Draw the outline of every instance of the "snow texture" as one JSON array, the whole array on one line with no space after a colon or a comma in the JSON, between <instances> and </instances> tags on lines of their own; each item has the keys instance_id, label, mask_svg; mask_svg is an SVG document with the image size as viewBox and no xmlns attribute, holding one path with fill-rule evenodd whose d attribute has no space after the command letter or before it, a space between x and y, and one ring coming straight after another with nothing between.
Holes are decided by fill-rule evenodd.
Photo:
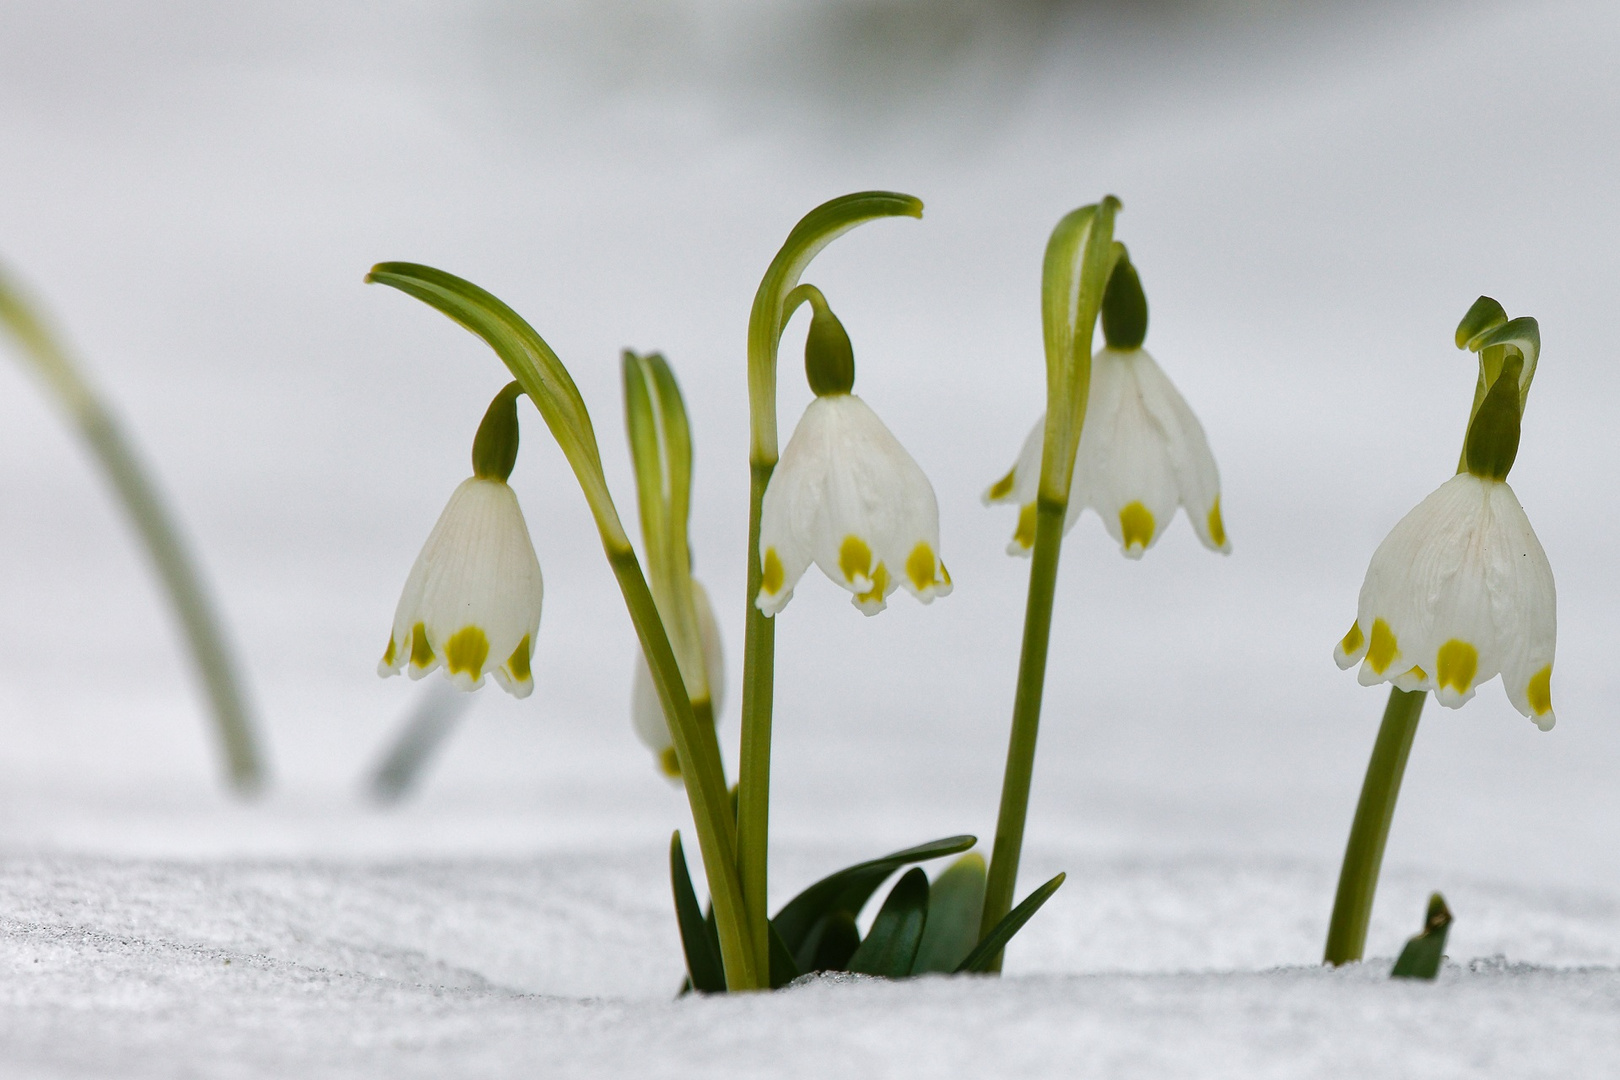
<instances>
[{"instance_id":1,"label":"snow texture","mask_svg":"<svg viewBox=\"0 0 1620 1080\"><path fill-rule=\"evenodd\" d=\"M416 861L384 864L125 860L59 856L13 857L0 871L0 1068L7 1077L286 1076L786 1076L1321 1077L1586 1076L1620 1054L1620 911L1585 898L1526 897L1487 887L1465 890L1452 955L1512 941L1544 963L1510 962L1499 956L1448 964L1435 984L1388 981L1389 957L1335 971L1308 965L1320 926L1298 914L1318 908L1325 875L1287 866L1072 864L1069 913L1037 919L1009 956L1010 976L892 982L849 976L814 979L776 995L674 999L680 964L653 851L512 861ZM580 993L589 985L619 987L618 993ZM1604 966L1563 966L1578 958Z\"/></svg>"}]
</instances>

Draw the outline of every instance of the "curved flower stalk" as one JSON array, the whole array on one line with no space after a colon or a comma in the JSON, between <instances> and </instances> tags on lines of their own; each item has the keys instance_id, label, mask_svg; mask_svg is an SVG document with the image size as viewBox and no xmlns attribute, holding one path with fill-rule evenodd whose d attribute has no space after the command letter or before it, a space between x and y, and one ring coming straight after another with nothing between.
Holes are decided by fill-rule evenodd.
<instances>
[{"instance_id":1,"label":"curved flower stalk","mask_svg":"<svg viewBox=\"0 0 1620 1080\"><path fill-rule=\"evenodd\" d=\"M223 623L206 588L194 556L186 548L174 518L130 440L107 407L49 329L16 288L0 274L0 323L13 334L22 354L42 379L92 450L142 540L180 622L196 668L206 690L230 785L241 795L256 793L266 783L266 770L247 697Z\"/></svg>"},{"instance_id":2,"label":"curved flower stalk","mask_svg":"<svg viewBox=\"0 0 1620 1080\"><path fill-rule=\"evenodd\" d=\"M1070 213L1056 225L1045 250L1042 279L1042 315L1047 373L1047 405L1035 502L1030 580L1006 767L981 922L981 934L987 934L1011 911L1025 827L1043 691L1057 570L1091 380L1092 340L1105 289L1124 247L1113 242L1114 219L1121 203L1111 195ZM999 952L987 962L987 970L1000 971Z\"/></svg>"},{"instance_id":3,"label":"curved flower stalk","mask_svg":"<svg viewBox=\"0 0 1620 1080\"><path fill-rule=\"evenodd\" d=\"M497 395L480 426L473 450L474 475L457 487L408 575L396 612L390 638L378 670L385 677L407 670L416 680L442 667L447 678L461 690L472 691L482 687L486 671L513 697L526 698L533 690L531 663L540 620L543 591L541 571L516 495L507 483L519 449L516 398L522 391L514 381Z\"/></svg>"},{"instance_id":4,"label":"curved flower stalk","mask_svg":"<svg viewBox=\"0 0 1620 1080\"><path fill-rule=\"evenodd\" d=\"M651 592L670 639L693 710L700 723L713 724L721 706L724 676L719 630L706 591L692 578L688 537L692 459L690 429L684 401L669 364L659 353L640 356L627 349L622 357L627 429L637 483L638 507ZM632 685L631 713L634 730L667 776L678 779L681 766L645 655L638 654Z\"/></svg>"},{"instance_id":5,"label":"curved flower stalk","mask_svg":"<svg viewBox=\"0 0 1620 1080\"><path fill-rule=\"evenodd\" d=\"M1090 386L1064 528L1065 536L1086 508L1094 509L1127 558L1137 559L1162 536L1178 506L1183 506L1199 540L1209 549L1228 554L1231 549L1221 516L1219 474L1204 431L1188 404L1142 345L1147 327L1147 306L1137 273L1122 246L1101 305L1105 345L1092 356ZM1007 553L1028 556L1033 546L1045 422L1043 414L1026 439L1015 466L983 494L985 504L1010 503L1019 507L1018 523Z\"/></svg>"},{"instance_id":6,"label":"curved flower stalk","mask_svg":"<svg viewBox=\"0 0 1620 1080\"><path fill-rule=\"evenodd\" d=\"M925 604L952 591L950 577L939 558L939 514L934 490L919 466L866 403L852 392L854 376L853 350L842 326L815 287L803 284L797 289L812 303L813 317L806 344L806 370L817 397L807 408L786 447L763 497L758 555L762 582L754 604L769 617L787 605L801 576L812 563L853 595L853 604L869 617L885 609L887 596L902 585Z\"/></svg>"},{"instance_id":7,"label":"curved flower stalk","mask_svg":"<svg viewBox=\"0 0 1620 1080\"><path fill-rule=\"evenodd\" d=\"M768 986L768 970L761 964L745 925L736 862L736 832L712 724L700 722L687 695L680 669L662 620L609 493L591 421L577 387L557 356L533 328L499 299L469 282L433 268L411 263L380 263L368 275L366 280L390 285L434 307L481 337L492 347L539 412L571 466L585 496L650 667L666 715L693 814L714 909L720 958L729 989L753 989Z\"/></svg>"},{"instance_id":8,"label":"curved flower stalk","mask_svg":"<svg viewBox=\"0 0 1620 1080\"><path fill-rule=\"evenodd\" d=\"M751 309L748 333L748 374L751 426L750 457L751 483L741 740L737 819L739 869L749 932L757 956L769 956L769 919L767 905L767 853L771 730L774 684L774 622L755 604L764 585L764 567L760 558L764 498L778 462L776 380L779 343L789 317L809 294L797 290L798 282L815 255L840 235L868 221L895 216L921 217L922 203L912 196L889 192L862 192L833 199L812 210L794 227L762 278Z\"/></svg>"},{"instance_id":9,"label":"curved flower stalk","mask_svg":"<svg viewBox=\"0 0 1620 1080\"><path fill-rule=\"evenodd\" d=\"M1443 706L1458 708L1473 696L1477 686L1500 673L1510 702L1544 731L1554 727L1551 680L1556 638L1556 598L1551 566L1507 479L1518 450L1522 412L1539 352L1539 330L1533 318L1509 319L1496 301L1481 296L1457 329L1456 344L1480 353L1480 372L1459 471L1403 518L1374 552L1360 595L1356 621L1333 650L1342 670L1359 663L1362 684L1393 683L1351 830L1324 953L1325 962L1339 964L1361 958L1388 831L1422 706L1430 690Z\"/></svg>"}]
</instances>

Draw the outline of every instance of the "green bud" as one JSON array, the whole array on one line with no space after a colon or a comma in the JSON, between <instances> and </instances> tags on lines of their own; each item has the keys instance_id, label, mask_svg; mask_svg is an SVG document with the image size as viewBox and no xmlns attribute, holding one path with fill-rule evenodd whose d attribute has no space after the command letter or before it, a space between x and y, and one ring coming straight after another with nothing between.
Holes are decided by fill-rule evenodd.
<instances>
[{"instance_id":1,"label":"green bud","mask_svg":"<svg viewBox=\"0 0 1620 1080\"><path fill-rule=\"evenodd\" d=\"M1101 316L1105 340L1109 348L1124 351L1140 348L1145 338L1148 322L1148 307L1139 277L1127 254L1122 253L1110 276L1102 299Z\"/></svg>"},{"instance_id":2,"label":"green bud","mask_svg":"<svg viewBox=\"0 0 1620 1080\"><path fill-rule=\"evenodd\" d=\"M842 324L821 298L819 292L811 295L812 317L805 345L805 370L810 387L817 396L848 394L853 386L855 371L852 344Z\"/></svg>"},{"instance_id":3,"label":"green bud","mask_svg":"<svg viewBox=\"0 0 1620 1080\"><path fill-rule=\"evenodd\" d=\"M1515 460L1520 438L1522 408L1519 390L1519 380L1524 360L1516 354L1505 360L1501 373L1491 385L1470 424L1465 443L1465 459L1468 472L1477 477L1496 480L1505 480Z\"/></svg>"},{"instance_id":4,"label":"green bud","mask_svg":"<svg viewBox=\"0 0 1620 1080\"><path fill-rule=\"evenodd\" d=\"M523 391L515 380L501 390L492 401L477 431L473 445L472 460L475 477L506 482L514 468L519 446L519 430L516 401Z\"/></svg>"}]
</instances>

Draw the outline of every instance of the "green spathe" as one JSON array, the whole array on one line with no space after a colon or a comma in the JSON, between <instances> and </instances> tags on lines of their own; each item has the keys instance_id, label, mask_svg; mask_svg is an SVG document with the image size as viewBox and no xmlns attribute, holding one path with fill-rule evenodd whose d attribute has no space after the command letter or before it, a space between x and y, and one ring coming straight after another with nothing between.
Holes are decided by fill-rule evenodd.
<instances>
[{"instance_id":1,"label":"green spathe","mask_svg":"<svg viewBox=\"0 0 1620 1080\"><path fill-rule=\"evenodd\" d=\"M1476 477L1500 481L1505 480L1515 460L1520 438L1522 408L1518 382L1523 360L1515 356L1506 362L1500 374L1491 385L1470 423L1466 439L1464 455L1467 471Z\"/></svg>"},{"instance_id":2,"label":"green spathe","mask_svg":"<svg viewBox=\"0 0 1620 1080\"><path fill-rule=\"evenodd\" d=\"M1144 342L1148 324L1148 307L1138 274L1121 244L1121 255L1111 274L1102 299L1101 320L1106 343L1110 349L1125 351L1139 349Z\"/></svg>"},{"instance_id":3,"label":"green spathe","mask_svg":"<svg viewBox=\"0 0 1620 1080\"><path fill-rule=\"evenodd\" d=\"M810 387L817 396L824 396L850 393L853 387L855 372L852 343L841 322L826 303L819 290L811 286L801 286L812 305L812 317L805 344L805 370Z\"/></svg>"},{"instance_id":4,"label":"green spathe","mask_svg":"<svg viewBox=\"0 0 1620 1080\"><path fill-rule=\"evenodd\" d=\"M472 453L473 473L480 478L507 482L515 465L519 447L519 427L515 400L523 393L519 384L514 380L501 390L492 401L476 433Z\"/></svg>"}]
</instances>

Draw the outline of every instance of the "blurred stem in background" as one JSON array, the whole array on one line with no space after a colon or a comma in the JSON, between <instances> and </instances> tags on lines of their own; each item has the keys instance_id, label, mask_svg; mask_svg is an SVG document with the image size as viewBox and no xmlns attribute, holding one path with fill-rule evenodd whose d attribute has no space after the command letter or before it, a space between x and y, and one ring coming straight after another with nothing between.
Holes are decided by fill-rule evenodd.
<instances>
[{"instance_id":1,"label":"blurred stem in background","mask_svg":"<svg viewBox=\"0 0 1620 1080\"><path fill-rule=\"evenodd\" d=\"M981 921L981 936L988 934L1011 910L1021 856L1041 709L1057 572L1071 485L1089 391L1091 344L1106 285L1122 248L1111 239L1119 201L1109 195L1100 202L1071 212L1056 225L1045 252L1042 281L1042 318L1047 371L1047 407L1033 551L1022 646L1001 799ZM999 972L1002 958L998 955L988 969Z\"/></svg>"},{"instance_id":2,"label":"blurred stem in background","mask_svg":"<svg viewBox=\"0 0 1620 1080\"><path fill-rule=\"evenodd\" d=\"M198 569L152 479L114 417L34 309L4 274L0 274L0 321L13 335L22 353L86 440L142 539L180 621L196 667L208 696L230 787L244 796L261 790L266 781L266 770L248 702L224 628Z\"/></svg>"},{"instance_id":3,"label":"blurred stem in background","mask_svg":"<svg viewBox=\"0 0 1620 1080\"><path fill-rule=\"evenodd\" d=\"M751 425L750 460L751 482L741 739L737 823L738 865L749 932L756 956L768 957L770 925L767 907L770 762L774 684L774 621L756 606L764 573L759 549L764 495L778 459L776 372L780 339L791 313L807 296L796 290L800 278L817 253L839 236L864 222L891 216L922 217L922 202L911 196L889 192L861 192L830 200L811 211L795 226L763 276L750 313L747 356Z\"/></svg>"},{"instance_id":4,"label":"blurred stem in background","mask_svg":"<svg viewBox=\"0 0 1620 1080\"><path fill-rule=\"evenodd\" d=\"M384 804L399 803L416 788L425 767L452 733L473 702L473 696L443 681L435 680L424 687L401 724L399 733L371 775L367 788L375 801Z\"/></svg>"}]
</instances>

